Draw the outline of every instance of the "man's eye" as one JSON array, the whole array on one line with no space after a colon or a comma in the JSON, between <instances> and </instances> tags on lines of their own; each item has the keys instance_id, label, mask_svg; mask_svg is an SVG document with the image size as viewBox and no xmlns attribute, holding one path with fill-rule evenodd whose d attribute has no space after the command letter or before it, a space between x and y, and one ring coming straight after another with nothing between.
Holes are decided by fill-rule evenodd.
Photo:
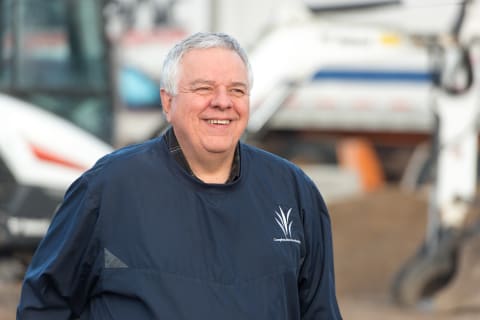
<instances>
[{"instance_id":1,"label":"man's eye","mask_svg":"<svg viewBox=\"0 0 480 320\"><path fill-rule=\"evenodd\" d=\"M245 95L246 93L247 92L243 89L236 88L232 88L230 91L232 95L236 96L237 97L241 97Z\"/></svg>"},{"instance_id":2,"label":"man's eye","mask_svg":"<svg viewBox=\"0 0 480 320\"><path fill-rule=\"evenodd\" d=\"M196 93L201 94L207 94L212 92L213 90L213 88L211 87L199 87L192 90Z\"/></svg>"}]
</instances>

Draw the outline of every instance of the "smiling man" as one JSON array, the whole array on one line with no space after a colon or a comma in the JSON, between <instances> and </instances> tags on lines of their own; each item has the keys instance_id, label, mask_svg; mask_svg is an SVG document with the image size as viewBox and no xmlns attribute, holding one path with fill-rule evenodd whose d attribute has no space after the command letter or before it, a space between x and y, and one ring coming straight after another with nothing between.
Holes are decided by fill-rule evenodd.
<instances>
[{"instance_id":1,"label":"smiling man","mask_svg":"<svg viewBox=\"0 0 480 320\"><path fill-rule=\"evenodd\" d=\"M253 78L247 56L236 40L224 33L196 33L178 44L168 53L163 66L161 96L165 114L172 127L162 136L144 143L121 149L99 160L96 165L71 185L45 237L38 248L26 273L16 319L98 319L273 320L302 320L341 319L335 295L330 219L324 201L312 181L297 167L285 160L239 141L247 125L249 113L249 94Z\"/></svg>"},{"instance_id":2,"label":"smiling man","mask_svg":"<svg viewBox=\"0 0 480 320\"><path fill-rule=\"evenodd\" d=\"M175 135L193 173L201 180L208 183L223 183L227 181L238 142L247 125L249 110L250 69L235 50L221 47L213 47L204 49L194 49L184 52L178 65L170 67L168 63L175 63L178 58L167 59L167 65L164 75L164 86L161 91L162 103L167 120L172 124ZM168 69L177 67L172 76L168 76ZM170 55L181 54L181 48L177 48ZM167 83L178 81L176 86Z\"/></svg>"}]
</instances>

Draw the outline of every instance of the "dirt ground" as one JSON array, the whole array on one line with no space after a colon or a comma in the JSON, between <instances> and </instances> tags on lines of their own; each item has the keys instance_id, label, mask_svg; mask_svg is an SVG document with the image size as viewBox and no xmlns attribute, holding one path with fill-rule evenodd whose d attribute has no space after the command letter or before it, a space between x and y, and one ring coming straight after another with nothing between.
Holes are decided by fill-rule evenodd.
<instances>
[{"instance_id":1,"label":"dirt ground","mask_svg":"<svg viewBox=\"0 0 480 320\"><path fill-rule=\"evenodd\" d=\"M329 208L332 220L336 278L339 303L344 319L352 319L365 320L378 319L401 320L408 319L431 320L461 320L480 319L480 311L472 308L458 308L445 311L425 311L400 309L392 303L389 293L393 278L399 268L416 249L425 236L427 208L426 194L403 192L394 187L388 187L379 191L363 196L336 203L330 204Z\"/></svg>"},{"instance_id":2,"label":"dirt ground","mask_svg":"<svg viewBox=\"0 0 480 320\"><path fill-rule=\"evenodd\" d=\"M339 303L344 319L367 320L383 319L396 320L412 319L425 320L459 320L480 319L480 311L471 309L443 312L422 311L401 309L393 305L389 297L389 289L393 276L399 267L416 248L424 237L426 220L427 204L424 195L403 192L394 187L389 187L367 195L329 204L333 228L336 278ZM15 320L15 309L19 294L20 286L18 282L0 282L0 320Z\"/></svg>"}]
</instances>

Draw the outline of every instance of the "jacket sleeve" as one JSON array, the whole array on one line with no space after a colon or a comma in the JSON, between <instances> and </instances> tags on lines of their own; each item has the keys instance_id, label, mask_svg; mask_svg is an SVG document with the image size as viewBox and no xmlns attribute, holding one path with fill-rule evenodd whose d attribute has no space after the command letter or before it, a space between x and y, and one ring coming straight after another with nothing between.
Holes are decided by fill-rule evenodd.
<instances>
[{"instance_id":1,"label":"jacket sleeve","mask_svg":"<svg viewBox=\"0 0 480 320\"><path fill-rule=\"evenodd\" d=\"M332 320L341 319L340 313L336 297L333 258L333 250L330 219L328 211L323 199L312 181L307 192L308 198L305 202L305 206L302 210L303 216L305 251L306 251L300 272L299 279L299 292L302 320Z\"/></svg>"},{"instance_id":2,"label":"jacket sleeve","mask_svg":"<svg viewBox=\"0 0 480 320\"><path fill-rule=\"evenodd\" d=\"M95 235L98 228L99 196L89 184L86 177L82 176L70 186L65 195L64 201L56 213L44 238L39 245L34 255L24 278L17 314L17 320L44 320L71 319L79 316L87 303L89 294L95 283L101 263L99 238Z\"/></svg>"}]
</instances>

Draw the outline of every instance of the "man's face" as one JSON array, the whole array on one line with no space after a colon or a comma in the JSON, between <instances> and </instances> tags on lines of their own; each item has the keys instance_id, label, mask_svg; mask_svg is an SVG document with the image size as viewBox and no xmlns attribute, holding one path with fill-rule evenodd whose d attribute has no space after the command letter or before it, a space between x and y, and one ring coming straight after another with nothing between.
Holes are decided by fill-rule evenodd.
<instances>
[{"instance_id":1,"label":"man's face","mask_svg":"<svg viewBox=\"0 0 480 320\"><path fill-rule=\"evenodd\" d=\"M246 127L249 114L249 95L247 69L240 57L233 51L221 48L211 48L209 49L195 49L185 53L181 61L178 76L178 90L177 95L173 96L162 90L162 101L167 120L172 124L178 140L186 155L202 156L214 153L233 154L237 143Z\"/></svg>"}]
</instances>

